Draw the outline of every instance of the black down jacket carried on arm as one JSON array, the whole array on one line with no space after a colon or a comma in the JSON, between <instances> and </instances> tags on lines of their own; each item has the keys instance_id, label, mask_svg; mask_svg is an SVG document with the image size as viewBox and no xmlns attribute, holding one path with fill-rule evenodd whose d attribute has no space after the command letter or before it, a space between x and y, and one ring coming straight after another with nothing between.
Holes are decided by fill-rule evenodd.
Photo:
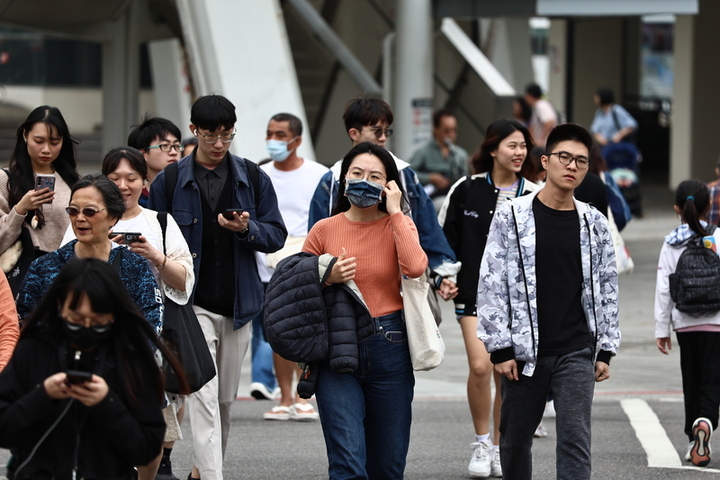
<instances>
[{"instance_id":1,"label":"black down jacket carried on arm","mask_svg":"<svg viewBox=\"0 0 720 480\"><path fill-rule=\"evenodd\" d=\"M286 258L279 263L268 285L265 296L264 328L267 340L275 352L287 360L305 363L328 361L334 372L347 373L354 371L358 365L358 342L372 334L374 330L371 316L356 285L352 282L324 286L325 280L337 259L328 254L319 256L302 252Z\"/></svg>"}]
</instances>

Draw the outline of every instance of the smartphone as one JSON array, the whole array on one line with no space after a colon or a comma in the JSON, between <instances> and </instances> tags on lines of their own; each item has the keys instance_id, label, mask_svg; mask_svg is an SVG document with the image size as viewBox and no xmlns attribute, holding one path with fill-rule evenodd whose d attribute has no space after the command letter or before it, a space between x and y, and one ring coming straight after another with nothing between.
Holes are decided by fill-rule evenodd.
<instances>
[{"instance_id":1,"label":"smartphone","mask_svg":"<svg viewBox=\"0 0 720 480\"><path fill-rule=\"evenodd\" d=\"M76 370L69 370L66 372L67 378L67 384L81 384L90 381L93 373L89 372Z\"/></svg>"},{"instance_id":2,"label":"smartphone","mask_svg":"<svg viewBox=\"0 0 720 480\"><path fill-rule=\"evenodd\" d=\"M54 191L55 183L55 176L47 174L37 174L35 182L35 190L40 190L48 187L50 191ZM51 204L52 200L45 203Z\"/></svg>"},{"instance_id":3,"label":"smartphone","mask_svg":"<svg viewBox=\"0 0 720 480\"><path fill-rule=\"evenodd\" d=\"M227 209L222 212L223 217L228 220L232 220L235 218L234 217L233 213L236 212L241 213L243 209L237 208L230 208L232 209Z\"/></svg>"},{"instance_id":4,"label":"smartphone","mask_svg":"<svg viewBox=\"0 0 720 480\"><path fill-rule=\"evenodd\" d=\"M111 232L108 237L111 239L119 235L123 237L123 243L127 244L140 241L140 237L142 234L138 232Z\"/></svg>"}]
</instances>

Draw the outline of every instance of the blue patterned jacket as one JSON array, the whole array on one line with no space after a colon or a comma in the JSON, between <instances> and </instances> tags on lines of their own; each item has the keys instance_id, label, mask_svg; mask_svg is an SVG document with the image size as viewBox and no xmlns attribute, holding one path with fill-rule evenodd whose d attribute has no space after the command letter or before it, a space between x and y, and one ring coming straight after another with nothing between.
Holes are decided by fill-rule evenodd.
<instances>
[{"instance_id":1,"label":"blue patterned jacket","mask_svg":"<svg viewBox=\"0 0 720 480\"><path fill-rule=\"evenodd\" d=\"M537 280L535 270L536 236L532 202L541 189L526 196L515 198L498 209L492 221L484 254L481 263L477 299L478 326L477 334L491 354L506 349L512 349L515 360L526 363L521 374L532 377L536 364L538 344ZM616 355L621 339L618 320L618 291L615 255L607 220L597 209L585 203L574 200L580 220L580 241L583 276L583 291L581 300L590 331L595 337L594 359L601 350Z\"/></svg>"},{"instance_id":2,"label":"blue patterned jacket","mask_svg":"<svg viewBox=\"0 0 720 480\"><path fill-rule=\"evenodd\" d=\"M108 262L112 264L116 256L122 251L122 260L119 265L119 275L126 287L129 294L148 322L155 330L159 334L162 328L163 318L163 297L146 259L122 246L111 249ZM55 251L47 254L33 261L29 268L17 298L17 308L20 319L24 319L39 303L62 268L75 257L74 247L78 240L73 240Z\"/></svg>"}]
</instances>

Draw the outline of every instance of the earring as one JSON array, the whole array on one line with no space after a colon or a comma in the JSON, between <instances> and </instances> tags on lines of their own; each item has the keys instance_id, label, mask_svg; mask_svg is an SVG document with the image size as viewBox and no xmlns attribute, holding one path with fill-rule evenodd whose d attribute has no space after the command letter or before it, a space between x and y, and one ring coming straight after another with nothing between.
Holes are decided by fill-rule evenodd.
<instances>
[{"instance_id":1,"label":"earring","mask_svg":"<svg viewBox=\"0 0 720 480\"><path fill-rule=\"evenodd\" d=\"M27 138L23 137L25 143L27 143Z\"/></svg>"}]
</instances>

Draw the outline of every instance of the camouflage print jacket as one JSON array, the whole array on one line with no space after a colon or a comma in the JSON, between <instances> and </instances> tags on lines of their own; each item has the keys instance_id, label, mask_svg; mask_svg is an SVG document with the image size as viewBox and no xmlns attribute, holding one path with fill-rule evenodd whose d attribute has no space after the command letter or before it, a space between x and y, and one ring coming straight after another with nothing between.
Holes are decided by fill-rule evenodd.
<instances>
[{"instance_id":1,"label":"camouflage print jacket","mask_svg":"<svg viewBox=\"0 0 720 480\"><path fill-rule=\"evenodd\" d=\"M537 293L535 267L535 224L532 203L539 190L525 196L516 198L499 208L491 223L486 247L481 263L477 299L478 326L477 333L490 353L512 348L516 361L525 363L522 374L532 376L535 368L538 348ZM581 257L584 282L581 302L588 321L589 330L595 337L595 359L601 350L616 355L620 342L620 334L618 322L618 291L615 255L607 220L599 211L585 203L574 200L580 220Z\"/></svg>"}]
</instances>

